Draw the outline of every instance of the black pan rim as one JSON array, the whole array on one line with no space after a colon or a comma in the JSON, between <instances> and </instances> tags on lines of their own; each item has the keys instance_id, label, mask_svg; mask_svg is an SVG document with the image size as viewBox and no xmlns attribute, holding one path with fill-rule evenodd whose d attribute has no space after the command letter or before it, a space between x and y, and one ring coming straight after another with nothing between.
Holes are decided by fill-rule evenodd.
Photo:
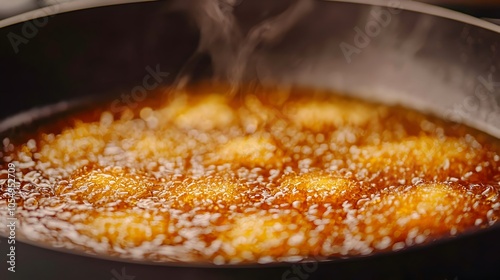
<instances>
[{"instance_id":1,"label":"black pan rim","mask_svg":"<svg viewBox=\"0 0 500 280\"><path fill-rule=\"evenodd\" d=\"M158 0L87 0L85 1L75 1L65 2L30 11L25 13L0 20L0 28L2 28L43 17L52 16L59 14L87 9L118 5L131 4L150 2L158 2ZM420 2L403 0L396 0L402 4L398 9L446 18L459 22L465 23L495 32L500 34L500 26L490 22L459 12L429 4ZM320 2L338 2L356 4L371 6L384 6L389 7L392 1L382 0L314 0Z\"/></svg>"}]
</instances>

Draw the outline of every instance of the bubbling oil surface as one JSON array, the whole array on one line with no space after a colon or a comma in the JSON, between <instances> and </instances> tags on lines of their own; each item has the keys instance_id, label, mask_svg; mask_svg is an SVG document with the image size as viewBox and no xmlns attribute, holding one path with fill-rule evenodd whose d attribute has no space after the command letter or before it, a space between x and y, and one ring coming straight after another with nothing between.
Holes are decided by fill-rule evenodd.
<instances>
[{"instance_id":1,"label":"bubbling oil surface","mask_svg":"<svg viewBox=\"0 0 500 280\"><path fill-rule=\"evenodd\" d=\"M330 258L371 254L386 251L395 251L495 225L500 214L500 149L499 140L464 126L450 123L407 109L370 103L315 89L246 87L236 97L229 97L230 88L222 85L200 85L177 91L167 99L158 94L135 107L112 112L105 106L99 106L55 120L31 133L3 139L0 164L5 171L9 162L15 163L20 187L17 194L18 233L23 238L57 247L138 260L198 262L225 264L295 261L307 258ZM7 208L7 173L1 171L0 208ZM0 220L7 220L7 211L0 211Z\"/></svg>"}]
</instances>

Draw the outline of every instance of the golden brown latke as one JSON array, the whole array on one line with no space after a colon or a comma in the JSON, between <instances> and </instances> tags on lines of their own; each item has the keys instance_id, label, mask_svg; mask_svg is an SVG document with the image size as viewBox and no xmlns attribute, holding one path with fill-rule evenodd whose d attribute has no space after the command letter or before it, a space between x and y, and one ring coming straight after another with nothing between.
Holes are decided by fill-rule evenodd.
<instances>
[{"instance_id":1,"label":"golden brown latke","mask_svg":"<svg viewBox=\"0 0 500 280\"><path fill-rule=\"evenodd\" d=\"M4 171L10 161L18 168L17 178L21 183L18 195L19 234L24 238L64 247L120 257L146 260L226 263L292 261L310 257L318 258L360 255L400 249L496 224L500 213L500 146L498 140L461 125L456 125L409 110L364 102L310 89L291 89L249 88L236 97L227 97L224 87L211 87L204 85L170 95L169 101L158 102L159 95L133 108L118 112L95 108L83 113L77 113L54 126L42 128L20 143L5 137L0 162ZM7 173L2 170L1 207L6 209ZM7 211L0 211L0 221L7 218Z\"/></svg>"}]
</instances>

